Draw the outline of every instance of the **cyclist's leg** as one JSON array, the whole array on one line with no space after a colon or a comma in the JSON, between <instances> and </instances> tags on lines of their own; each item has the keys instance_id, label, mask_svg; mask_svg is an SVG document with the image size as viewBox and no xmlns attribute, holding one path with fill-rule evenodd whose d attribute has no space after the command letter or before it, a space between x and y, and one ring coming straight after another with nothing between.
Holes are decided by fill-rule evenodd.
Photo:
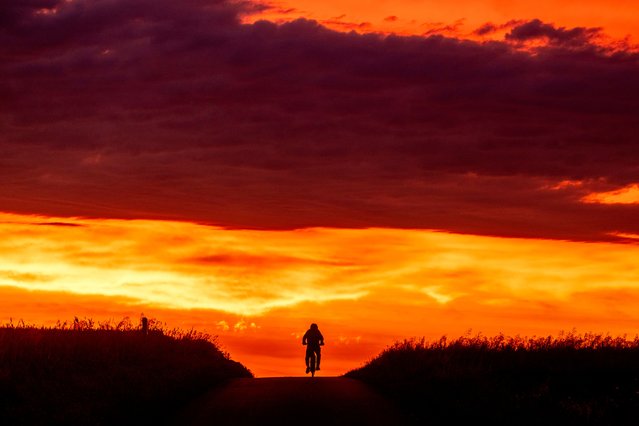
<instances>
[{"instance_id":1,"label":"cyclist's leg","mask_svg":"<svg viewBox=\"0 0 639 426\"><path fill-rule=\"evenodd\" d=\"M320 370L321 353L321 349L318 347L315 352L316 354L316 369L319 370Z\"/></svg>"},{"instance_id":2,"label":"cyclist's leg","mask_svg":"<svg viewBox=\"0 0 639 426\"><path fill-rule=\"evenodd\" d=\"M307 347L305 356L306 372L307 374L310 370L311 364L311 360L312 362L311 356L313 352Z\"/></svg>"}]
</instances>

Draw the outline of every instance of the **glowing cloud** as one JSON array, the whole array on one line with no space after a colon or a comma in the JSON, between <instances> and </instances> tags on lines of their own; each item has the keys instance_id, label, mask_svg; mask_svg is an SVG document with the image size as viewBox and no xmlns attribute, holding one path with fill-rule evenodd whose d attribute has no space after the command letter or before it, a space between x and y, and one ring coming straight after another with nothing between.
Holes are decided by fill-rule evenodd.
<instances>
[{"instance_id":1,"label":"glowing cloud","mask_svg":"<svg viewBox=\"0 0 639 426\"><path fill-rule=\"evenodd\" d=\"M441 305L470 296L481 304L498 294L501 298L553 300L566 298L575 292L636 285L636 248L613 244L583 244L566 242L469 236L423 230L371 229L354 230L321 228L286 231L232 230L184 222L137 220L62 219L2 214L0 227L4 235L0 245L0 285L36 290L124 297L158 306L176 309L209 309L240 315L260 315L274 309L310 302L327 303L339 300L356 300L395 289L394 300L407 297L402 303L426 303L425 297ZM239 322L234 325L220 323L222 328L245 329L252 326L250 322Z\"/></svg>"},{"instance_id":2,"label":"glowing cloud","mask_svg":"<svg viewBox=\"0 0 639 426\"><path fill-rule=\"evenodd\" d=\"M581 199L582 201L588 203L615 204L639 204L639 184L632 184L616 190L604 192L597 192L589 194Z\"/></svg>"}]
</instances>

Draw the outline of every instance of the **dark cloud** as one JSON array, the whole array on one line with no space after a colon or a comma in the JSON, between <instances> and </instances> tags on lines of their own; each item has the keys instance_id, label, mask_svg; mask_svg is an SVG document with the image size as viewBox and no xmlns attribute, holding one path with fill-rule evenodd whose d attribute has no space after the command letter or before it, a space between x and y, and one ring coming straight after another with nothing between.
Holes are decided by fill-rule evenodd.
<instances>
[{"instance_id":1,"label":"dark cloud","mask_svg":"<svg viewBox=\"0 0 639 426\"><path fill-rule=\"evenodd\" d=\"M482 25L472 32L473 34L481 36L489 35L505 29L509 29L519 25L525 22L518 20L511 20L503 24L496 24L489 22Z\"/></svg>"},{"instance_id":2,"label":"dark cloud","mask_svg":"<svg viewBox=\"0 0 639 426\"><path fill-rule=\"evenodd\" d=\"M444 229L463 232L579 239L609 238L607 232L639 233L636 206L602 206L578 202L591 189L606 190L638 181L639 57L636 53L596 45L597 30L560 28L537 21L515 24L504 41L482 43L442 36L408 37L334 32L313 21L301 20L279 25L264 21L245 26L239 18L260 5L206 0L141 0L47 1L4 1L0 7L0 153L0 210L69 215L186 219L248 228L288 228L308 226L390 226ZM582 186L550 191L549 186L565 179L585 181ZM523 51L520 44L533 39L546 42Z\"/></svg>"},{"instance_id":3,"label":"dark cloud","mask_svg":"<svg viewBox=\"0 0 639 426\"><path fill-rule=\"evenodd\" d=\"M32 224L40 226L45 226L64 227L83 227L84 225L79 224L75 223L61 222L34 222L36 223L32 223Z\"/></svg>"},{"instance_id":4,"label":"dark cloud","mask_svg":"<svg viewBox=\"0 0 639 426\"><path fill-rule=\"evenodd\" d=\"M498 31L499 27L496 25L492 23L485 23L474 31L475 34L480 35L484 35L491 34Z\"/></svg>"},{"instance_id":5,"label":"dark cloud","mask_svg":"<svg viewBox=\"0 0 639 426\"><path fill-rule=\"evenodd\" d=\"M506 40L517 41L525 41L539 39L547 39L553 43L582 45L591 41L601 35L601 28L588 28L580 27L569 29L562 27L558 28L553 25L542 22L538 18L516 26L505 36Z\"/></svg>"},{"instance_id":6,"label":"dark cloud","mask_svg":"<svg viewBox=\"0 0 639 426\"><path fill-rule=\"evenodd\" d=\"M181 260L183 263L203 266L207 267L206 273L210 273L209 266L218 266L226 268L233 267L237 267L245 269L249 267L259 268L260 271L294 265L299 266L312 266L316 265L346 267L358 266L348 262L306 258L291 256L286 256L270 253L265 253L258 255L240 252L239 251L231 252L226 252L186 258Z\"/></svg>"}]
</instances>

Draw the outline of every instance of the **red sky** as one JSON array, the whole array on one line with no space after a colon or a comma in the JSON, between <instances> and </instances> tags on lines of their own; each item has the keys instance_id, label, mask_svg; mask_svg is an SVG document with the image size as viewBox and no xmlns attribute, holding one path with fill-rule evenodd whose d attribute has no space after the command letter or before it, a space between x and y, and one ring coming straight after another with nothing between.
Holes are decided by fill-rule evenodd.
<instances>
[{"instance_id":1,"label":"red sky","mask_svg":"<svg viewBox=\"0 0 639 426\"><path fill-rule=\"evenodd\" d=\"M248 21L253 22L257 19L266 19L284 21L302 17L316 20L334 29L361 32L379 31L418 35L429 34L433 32L468 37L478 36L472 32L487 24L501 25L513 20L524 21L536 19L566 27L579 27L602 28L609 37L620 39L629 36L635 40L638 34L637 17L637 6L635 0L613 0L609 1L595 0L457 0L453 2L444 0L293 0L267 2L271 7L256 15L251 15Z\"/></svg>"},{"instance_id":2,"label":"red sky","mask_svg":"<svg viewBox=\"0 0 639 426\"><path fill-rule=\"evenodd\" d=\"M553 333L573 327L627 333L637 326L633 306L639 281L633 262L639 238L639 120L639 56L635 44L639 15L631 1L367 1L232 2L224 0L37 0L9 1L0 4L0 175L2 321L12 317L47 324L79 314L104 318L150 312L173 325L207 327L235 356L260 375L295 374L296 337L315 318L336 344L327 346L327 372L341 373L402 336L460 334L470 328L492 333Z\"/></svg>"}]
</instances>

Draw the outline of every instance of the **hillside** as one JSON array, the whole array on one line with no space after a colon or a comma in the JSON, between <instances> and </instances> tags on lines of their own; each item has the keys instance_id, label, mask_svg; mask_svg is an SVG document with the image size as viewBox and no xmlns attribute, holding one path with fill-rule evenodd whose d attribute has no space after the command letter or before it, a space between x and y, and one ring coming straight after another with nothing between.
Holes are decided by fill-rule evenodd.
<instances>
[{"instance_id":1,"label":"hillside","mask_svg":"<svg viewBox=\"0 0 639 426\"><path fill-rule=\"evenodd\" d=\"M569 333L556 338L550 337L528 338L499 336L491 338L479 336L448 340L444 337L438 341L410 340L395 343L362 367L348 372L346 376L367 382L402 406L415 422L433 425L483 421L501 425L612 425L634 424L639 407L639 340L590 334L580 335Z\"/></svg>"},{"instance_id":2,"label":"hillside","mask_svg":"<svg viewBox=\"0 0 639 426\"><path fill-rule=\"evenodd\" d=\"M75 321L69 325L65 323L53 328L8 325L0 329L0 416L5 424L89 425L134 423L139 424L160 424L193 398L214 386L231 378L252 377L252 373L220 350L213 337L195 331L165 330L154 321L147 335L136 329L126 319L117 324L104 323L96 324L90 320Z\"/></svg>"}]
</instances>

